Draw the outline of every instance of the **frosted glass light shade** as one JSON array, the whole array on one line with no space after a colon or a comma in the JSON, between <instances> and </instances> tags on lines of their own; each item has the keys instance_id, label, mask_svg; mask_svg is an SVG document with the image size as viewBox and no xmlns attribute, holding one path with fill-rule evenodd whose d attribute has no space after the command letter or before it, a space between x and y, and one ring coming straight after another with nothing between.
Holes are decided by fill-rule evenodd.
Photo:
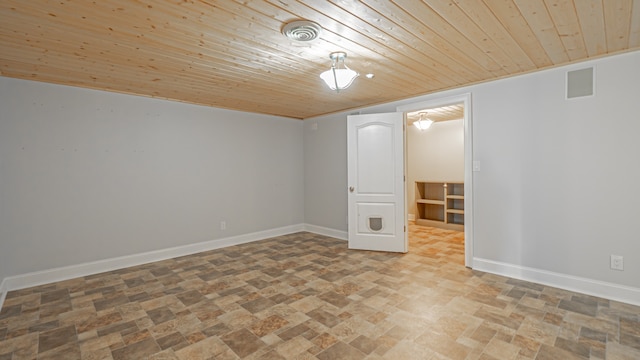
<instances>
[{"instance_id":1,"label":"frosted glass light shade","mask_svg":"<svg viewBox=\"0 0 640 360\"><path fill-rule=\"evenodd\" d=\"M414 122L413 125L420 130L425 130L429 128L432 125L433 121L429 119L421 119Z\"/></svg>"},{"instance_id":2,"label":"frosted glass light shade","mask_svg":"<svg viewBox=\"0 0 640 360\"><path fill-rule=\"evenodd\" d=\"M345 63L346 52L332 52L329 57L332 61L331 68L328 70L320 74L320 78L328 85L331 90L335 90L338 92L349 87L353 82L355 78L359 76L357 72L348 68Z\"/></svg>"},{"instance_id":3,"label":"frosted glass light shade","mask_svg":"<svg viewBox=\"0 0 640 360\"><path fill-rule=\"evenodd\" d=\"M332 68L320 74L320 78L328 85L331 90L340 90L348 88L353 82L358 75L357 72L348 68L340 69Z\"/></svg>"}]
</instances>

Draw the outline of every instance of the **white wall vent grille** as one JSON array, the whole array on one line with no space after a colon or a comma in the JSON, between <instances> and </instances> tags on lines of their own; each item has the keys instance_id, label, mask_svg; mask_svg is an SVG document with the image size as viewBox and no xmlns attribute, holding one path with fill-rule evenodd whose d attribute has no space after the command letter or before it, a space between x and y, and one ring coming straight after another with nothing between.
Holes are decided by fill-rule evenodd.
<instances>
[{"instance_id":1,"label":"white wall vent grille","mask_svg":"<svg viewBox=\"0 0 640 360\"><path fill-rule=\"evenodd\" d=\"M567 99L594 95L595 90L594 73L594 68L592 67L570 71L567 72L566 85L566 95Z\"/></svg>"}]
</instances>

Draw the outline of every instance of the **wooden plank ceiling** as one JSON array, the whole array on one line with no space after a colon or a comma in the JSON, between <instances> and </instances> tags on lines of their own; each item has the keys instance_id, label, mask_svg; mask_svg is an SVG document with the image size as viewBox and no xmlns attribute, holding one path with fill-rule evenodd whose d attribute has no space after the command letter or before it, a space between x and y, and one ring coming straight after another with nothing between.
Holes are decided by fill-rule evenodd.
<instances>
[{"instance_id":1,"label":"wooden plank ceiling","mask_svg":"<svg viewBox=\"0 0 640 360\"><path fill-rule=\"evenodd\" d=\"M56 0L0 0L0 74L4 76L149 96L244 111L303 118L405 98L640 48L640 0L361 0L300 1L292 0L205 0L200 1L132 0ZM317 76L331 65L328 56L331 51L347 51L347 66L363 74L374 73L373 80L360 76L349 89L338 93L330 91ZM301 19L313 20L324 28L319 39L305 43L291 41L281 33L284 24Z\"/></svg>"}]
</instances>

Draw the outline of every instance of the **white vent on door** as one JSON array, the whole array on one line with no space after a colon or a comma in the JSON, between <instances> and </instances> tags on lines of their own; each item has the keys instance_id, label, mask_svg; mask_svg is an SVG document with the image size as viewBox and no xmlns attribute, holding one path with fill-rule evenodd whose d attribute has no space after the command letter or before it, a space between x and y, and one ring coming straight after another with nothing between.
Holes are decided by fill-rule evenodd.
<instances>
[{"instance_id":1,"label":"white vent on door","mask_svg":"<svg viewBox=\"0 0 640 360\"><path fill-rule=\"evenodd\" d=\"M594 68L592 67L576 70L567 72L566 83L566 95L567 99L594 95L595 90L594 77Z\"/></svg>"}]
</instances>

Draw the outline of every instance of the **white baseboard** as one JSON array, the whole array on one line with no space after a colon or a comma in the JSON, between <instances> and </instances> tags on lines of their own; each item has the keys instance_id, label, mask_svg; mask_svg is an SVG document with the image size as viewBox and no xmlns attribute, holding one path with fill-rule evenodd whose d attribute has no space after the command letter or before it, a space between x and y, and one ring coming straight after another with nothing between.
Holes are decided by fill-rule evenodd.
<instances>
[{"instance_id":1,"label":"white baseboard","mask_svg":"<svg viewBox=\"0 0 640 360\"><path fill-rule=\"evenodd\" d=\"M302 231L306 231L343 240L348 240L348 232L309 224L299 224L279 228L176 247L92 262L7 277L0 284L0 310L8 291L20 289L99 273L192 254L261 240ZM640 306L640 289L631 287L532 268L478 258L473 258L473 269L504 276L533 282Z\"/></svg>"},{"instance_id":2,"label":"white baseboard","mask_svg":"<svg viewBox=\"0 0 640 360\"><path fill-rule=\"evenodd\" d=\"M304 224L295 225L235 236L203 242L142 253L68 266L40 271L14 276L7 277L2 282L2 299L6 296L6 292L40 285L114 270L197 253L256 241L306 230Z\"/></svg>"},{"instance_id":3,"label":"white baseboard","mask_svg":"<svg viewBox=\"0 0 640 360\"><path fill-rule=\"evenodd\" d=\"M590 295L634 305L640 306L640 288L632 287L601 281L548 271L478 258L473 258L473 269L494 274L541 284Z\"/></svg>"},{"instance_id":4,"label":"white baseboard","mask_svg":"<svg viewBox=\"0 0 640 360\"><path fill-rule=\"evenodd\" d=\"M348 232L333 229L314 225L308 224L304 224L304 230L310 232L317 234L331 237L343 240L348 240Z\"/></svg>"},{"instance_id":5,"label":"white baseboard","mask_svg":"<svg viewBox=\"0 0 640 360\"><path fill-rule=\"evenodd\" d=\"M0 283L0 310L1 310L8 291L8 290L6 287L6 279L2 279L2 280Z\"/></svg>"},{"instance_id":6,"label":"white baseboard","mask_svg":"<svg viewBox=\"0 0 640 360\"><path fill-rule=\"evenodd\" d=\"M328 228L306 224L299 224L279 228L192 244L119 257L57 268L34 272L5 278L0 285L0 310L8 291L16 290L99 273L168 259L231 246L262 240L273 237L280 236L302 231L306 231L345 240L347 239L347 232L340 231Z\"/></svg>"}]
</instances>

